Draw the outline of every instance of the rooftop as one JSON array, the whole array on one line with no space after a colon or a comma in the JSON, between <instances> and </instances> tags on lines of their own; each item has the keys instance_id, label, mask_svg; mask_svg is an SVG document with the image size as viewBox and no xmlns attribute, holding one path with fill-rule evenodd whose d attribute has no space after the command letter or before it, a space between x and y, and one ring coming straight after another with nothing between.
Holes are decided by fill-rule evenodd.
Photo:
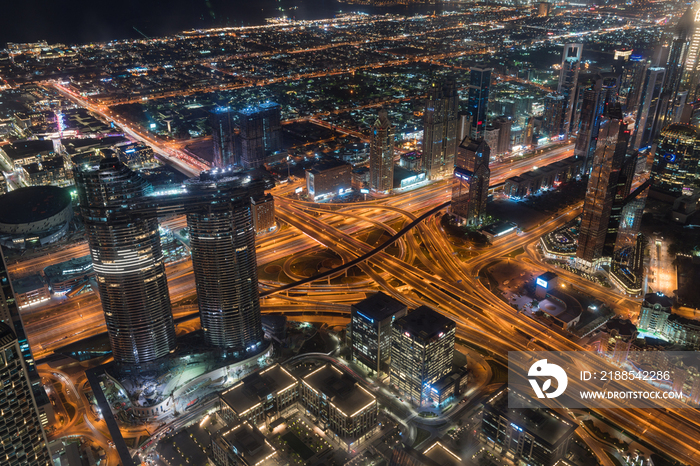
<instances>
[{"instance_id":1,"label":"rooftop","mask_svg":"<svg viewBox=\"0 0 700 466\"><path fill-rule=\"evenodd\" d=\"M296 379L278 363L263 370L254 373L244 378L237 384L220 394L220 398L224 402L240 416L241 416L267 398L268 395L281 392L297 383Z\"/></svg>"},{"instance_id":2,"label":"rooftop","mask_svg":"<svg viewBox=\"0 0 700 466\"><path fill-rule=\"evenodd\" d=\"M427 458L436 462L442 466L458 466L463 464L462 459L443 445L440 441L436 441L426 449L422 454Z\"/></svg>"},{"instance_id":3,"label":"rooftop","mask_svg":"<svg viewBox=\"0 0 700 466\"><path fill-rule=\"evenodd\" d=\"M557 274L553 272L549 271L544 273L537 277L537 279L540 279L546 282L548 282L552 280L557 278Z\"/></svg>"},{"instance_id":4,"label":"rooftop","mask_svg":"<svg viewBox=\"0 0 700 466\"><path fill-rule=\"evenodd\" d=\"M357 303L352 305L352 310L361 314L366 318L373 321L381 321L390 317L399 312L407 310L407 306L396 299L381 292L378 292Z\"/></svg>"},{"instance_id":5,"label":"rooftop","mask_svg":"<svg viewBox=\"0 0 700 466\"><path fill-rule=\"evenodd\" d=\"M303 380L306 384L317 392L326 395L331 404L347 416L353 416L376 402L376 398L368 391L361 386L354 378L338 369L328 362L327 364L317 369L305 376Z\"/></svg>"},{"instance_id":6,"label":"rooftop","mask_svg":"<svg viewBox=\"0 0 700 466\"><path fill-rule=\"evenodd\" d=\"M647 293L644 298L644 304L648 304L652 306L657 304L664 308L668 309L670 313L670 308L672 307L673 303L672 299L668 297L661 293Z\"/></svg>"},{"instance_id":7,"label":"rooftop","mask_svg":"<svg viewBox=\"0 0 700 466\"><path fill-rule=\"evenodd\" d=\"M577 429L577 425L573 424L558 416L556 412L536 404L529 398L514 391L513 396L509 397L509 389L505 386L497 394L484 404L484 410L498 413L507 419L514 425L536 437L539 442L552 448L556 448L559 444L567 439Z\"/></svg>"},{"instance_id":8,"label":"rooftop","mask_svg":"<svg viewBox=\"0 0 700 466\"><path fill-rule=\"evenodd\" d=\"M243 461L245 465L252 466L260 464L276 454L276 450L267 441L262 433L256 428L252 426L247 422L243 422L234 426L230 429L224 432L219 436L220 440L226 443L234 453L235 452Z\"/></svg>"},{"instance_id":9,"label":"rooftop","mask_svg":"<svg viewBox=\"0 0 700 466\"><path fill-rule=\"evenodd\" d=\"M71 197L69 191L66 189L53 186L35 186L16 189L4 195L0 196L0 223L16 225L17 224L30 223L46 219L59 213L71 205Z\"/></svg>"},{"instance_id":10,"label":"rooftop","mask_svg":"<svg viewBox=\"0 0 700 466\"><path fill-rule=\"evenodd\" d=\"M90 255L80 257L71 259L70 260L47 266L44 270L45 275L50 279L55 278L64 279L66 276L83 274L92 272L92 259Z\"/></svg>"},{"instance_id":11,"label":"rooftop","mask_svg":"<svg viewBox=\"0 0 700 466\"><path fill-rule=\"evenodd\" d=\"M53 142L49 140L23 140L21 141L16 141L11 144L2 147L7 156L14 160L21 159L31 156L35 156L44 153L54 152Z\"/></svg>"},{"instance_id":12,"label":"rooftop","mask_svg":"<svg viewBox=\"0 0 700 466\"><path fill-rule=\"evenodd\" d=\"M396 320L394 325L398 327L402 330L418 337L426 341L443 333L455 328L456 325L454 321L448 318L426 306L421 306L400 319Z\"/></svg>"},{"instance_id":13,"label":"rooftop","mask_svg":"<svg viewBox=\"0 0 700 466\"><path fill-rule=\"evenodd\" d=\"M348 163L335 158L330 157L326 157L319 161L318 163L314 164L312 168L307 170L315 174L319 173L326 170L337 168L343 166L351 167L352 166Z\"/></svg>"},{"instance_id":14,"label":"rooftop","mask_svg":"<svg viewBox=\"0 0 700 466\"><path fill-rule=\"evenodd\" d=\"M29 275L31 276L24 277L20 279L14 280L12 282L13 289L15 293L20 294L33 291L42 288L46 285L44 281L40 275Z\"/></svg>"}]
</instances>

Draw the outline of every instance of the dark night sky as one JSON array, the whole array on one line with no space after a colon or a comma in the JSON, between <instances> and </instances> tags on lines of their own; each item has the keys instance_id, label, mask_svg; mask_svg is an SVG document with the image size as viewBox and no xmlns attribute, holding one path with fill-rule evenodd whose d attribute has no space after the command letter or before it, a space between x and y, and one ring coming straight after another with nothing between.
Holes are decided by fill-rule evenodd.
<instances>
[{"instance_id":1,"label":"dark night sky","mask_svg":"<svg viewBox=\"0 0 700 466\"><path fill-rule=\"evenodd\" d=\"M299 19L308 19L332 17L339 11L391 12L408 14L428 9L424 6L375 9L340 3L336 0L125 0L109 1L102 0L5 0L0 10L0 47L4 47L7 42L25 42L46 40L50 43L59 42L69 44L106 41L114 39L141 37L133 28L135 27L148 36L159 36L193 28L229 25L234 26L264 23L264 18L283 15L295 16ZM294 10L288 9L295 6L299 8ZM288 10L280 11L280 7Z\"/></svg>"}]
</instances>

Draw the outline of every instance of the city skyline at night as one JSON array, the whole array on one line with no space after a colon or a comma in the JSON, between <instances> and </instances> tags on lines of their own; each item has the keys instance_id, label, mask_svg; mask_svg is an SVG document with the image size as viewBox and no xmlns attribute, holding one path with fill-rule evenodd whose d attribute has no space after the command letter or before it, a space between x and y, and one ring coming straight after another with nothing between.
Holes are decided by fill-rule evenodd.
<instances>
[{"instance_id":1,"label":"city skyline at night","mask_svg":"<svg viewBox=\"0 0 700 466\"><path fill-rule=\"evenodd\" d=\"M700 113L698 59L700 4L648 3L419 2L399 0L211 2L154 9L153 4L115 6L111 18L75 0L70 18L50 7L36 10L33 24L3 28L0 46L0 365L1 465L218 466L349 465L700 466L700 371L695 361L700 345ZM27 9L20 5L0 9L25 25ZM41 30L51 16L57 28L75 31Z\"/></svg>"}]
</instances>

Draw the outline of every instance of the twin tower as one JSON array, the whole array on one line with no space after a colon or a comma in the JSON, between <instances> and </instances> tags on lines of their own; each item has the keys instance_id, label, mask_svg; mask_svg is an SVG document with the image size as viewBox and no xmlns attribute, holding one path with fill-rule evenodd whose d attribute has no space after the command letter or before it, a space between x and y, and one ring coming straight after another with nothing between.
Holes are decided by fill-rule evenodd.
<instances>
[{"instance_id":1,"label":"twin tower","mask_svg":"<svg viewBox=\"0 0 700 466\"><path fill-rule=\"evenodd\" d=\"M115 362L130 365L149 363L173 351L176 346L175 332L158 224L158 217L186 214L190 235L190 245L202 327L206 344L236 356L252 354L261 347L263 338L260 313L254 227L251 211L251 199L272 187L269 182L215 169L188 180L180 187L161 192L155 191L149 183L115 158L104 158L98 166L83 166L76 169L75 175L81 210Z\"/></svg>"}]
</instances>

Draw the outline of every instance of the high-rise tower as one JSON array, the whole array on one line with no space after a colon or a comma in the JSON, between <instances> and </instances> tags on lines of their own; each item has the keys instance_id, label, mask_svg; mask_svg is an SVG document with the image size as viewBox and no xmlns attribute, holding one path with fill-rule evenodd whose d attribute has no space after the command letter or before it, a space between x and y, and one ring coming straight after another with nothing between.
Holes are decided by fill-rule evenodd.
<instances>
[{"instance_id":1,"label":"high-rise tower","mask_svg":"<svg viewBox=\"0 0 700 466\"><path fill-rule=\"evenodd\" d=\"M470 79L468 101L468 111L471 119L470 132L469 136L473 139L479 139L484 137L484 132L486 125L488 101L491 81L492 68L473 66L470 71Z\"/></svg>"},{"instance_id":2,"label":"high-rise tower","mask_svg":"<svg viewBox=\"0 0 700 466\"><path fill-rule=\"evenodd\" d=\"M187 221L190 231L192 258L202 327L206 344L240 355L259 349L263 341L263 335L260 311L254 225L251 206L251 197L261 198L265 187L263 183L220 172L202 174L199 178L188 180L185 185L188 196L204 199L205 203L189 202L186 198L182 208L187 212Z\"/></svg>"},{"instance_id":3,"label":"high-rise tower","mask_svg":"<svg viewBox=\"0 0 700 466\"><path fill-rule=\"evenodd\" d=\"M611 75L604 76L598 75L594 75L585 83L582 92L582 104L580 110L579 125L577 138L574 150L574 155L584 158L584 172L587 173L591 163L596 146L600 122L607 105L612 104L616 99L619 81L619 77Z\"/></svg>"},{"instance_id":4,"label":"high-rise tower","mask_svg":"<svg viewBox=\"0 0 700 466\"><path fill-rule=\"evenodd\" d=\"M563 54L558 87L558 93L564 97L564 102L559 134L567 134L575 130L574 120L577 118L574 111L575 105L575 93L578 81L583 45L572 43L565 46Z\"/></svg>"},{"instance_id":5,"label":"high-rise tower","mask_svg":"<svg viewBox=\"0 0 700 466\"><path fill-rule=\"evenodd\" d=\"M683 76L681 86L685 89L689 90L691 99L697 98L697 89L700 82L700 26L700 8L694 3L685 13L678 23L674 31L678 38L688 42L687 51L683 67Z\"/></svg>"},{"instance_id":6,"label":"high-rise tower","mask_svg":"<svg viewBox=\"0 0 700 466\"><path fill-rule=\"evenodd\" d=\"M433 179L452 172L457 145L458 119L458 95L454 79L449 79L441 84L433 82L429 90L424 115L423 158L423 166L429 179Z\"/></svg>"},{"instance_id":7,"label":"high-rise tower","mask_svg":"<svg viewBox=\"0 0 700 466\"><path fill-rule=\"evenodd\" d=\"M451 213L470 226L480 225L486 213L486 208L490 178L489 160L490 154L490 147L482 140L473 140L466 138L460 145L453 179Z\"/></svg>"},{"instance_id":8,"label":"high-rise tower","mask_svg":"<svg viewBox=\"0 0 700 466\"><path fill-rule=\"evenodd\" d=\"M651 145L660 130L660 125L663 114L662 98L665 68L653 66L647 69L641 91L637 116L635 123L635 128L631 146L634 150Z\"/></svg>"},{"instance_id":9,"label":"high-rise tower","mask_svg":"<svg viewBox=\"0 0 700 466\"><path fill-rule=\"evenodd\" d=\"M194 272L205 343L237 356L257 350L262 344L254 225L250 198L260 199L273 184L224 170L215 169L188 180L175 192L155 193L143 179L115 159L104 159L100 166L77 169L76 175L82 210L108 329L115 359L118 363L135 364L150 362L167 354L175 345L174 330L158 230L157 219L162 216L187 214Z\"/></svg>"},{"instance_id":10,"label":"high-rise tower","mask_svg":"<svg viewBox=\"0 0 700 466\"><path fill-rule=\"evenodd\" d=\"M76 168L75 177L85 229L97 278L98 287L115 362L129 364L139 364L153 361L167 354L175 348L175 333L157 218L135 218L130 215L129 203L150 193L153 189L143 178L124 165L116 158L106 158L96 167Z\"/></svg>"},{"instance_id":11,"label":"high-rise tower","mask_svg":"<svg viewBox=\"0 0 700 466\"><path fill-rule=\"evenodd\" d=\"M211 111L210 118L210 124L212 128L213 150L214 157L213 164L215 167L222 168L239 163L236 159L235 148L233 113L231 107L216 107Z\"/></svg>"},{"instance_id":12,"label":"high-rise tower","mask_svg":"<svg viewBox=\"0 0 700 466\"><path fill-rule=\"evenodd\" d=\"M280 150L282 145L281 122L281 108L279 104L272 102L268 102L254 107L246 108L238 112L240 131L237 143L237 150L240 155L240 165L246 168L257 168L262 165L267 154Z\"/></svg>"},{"instance_id":13,"label":"high-rise tower","mask_svg":"<svg viewBox=\"0 0 700 466\"><path fill-rule=\"evenodd\" d=\"M603 256L608 234L608 228L613 206L617 192L616 188L627 146L628 135L627 128L623 121L621 107L617 105L608 109L607 114L603 116L600 126L599 134L584 202L582 217L578 240L577 258L589 264Z\"/></svg>"},{"instance_id":14,"label":"high-rise tower","mask_svg":"<svg viewBox=\"0 0 700 466\"><path fill-rule=\"evenodd\" d=\"M386 109L379 110L379 117L372 127L370 138L370 188L374 191L385 193L391 191L393 186L394 146L394 128L389 121Z\"/></svg>"},{"instance_id":15,"label":"high-rise tower","mask_svg":"<svg viewBox=\"0 0 700 466\"><path fill-rule=\"evenodd\" d=\"M9 325L0 322L0 404L2 411L0 418L0 432L2 432L2 442L0 442L0 462L5 466L48 466L53 464L47 446L47 441L41 425L38 409L32 394L32 390L19 343L14 333Z\"/></svg>"}]
</instances>

